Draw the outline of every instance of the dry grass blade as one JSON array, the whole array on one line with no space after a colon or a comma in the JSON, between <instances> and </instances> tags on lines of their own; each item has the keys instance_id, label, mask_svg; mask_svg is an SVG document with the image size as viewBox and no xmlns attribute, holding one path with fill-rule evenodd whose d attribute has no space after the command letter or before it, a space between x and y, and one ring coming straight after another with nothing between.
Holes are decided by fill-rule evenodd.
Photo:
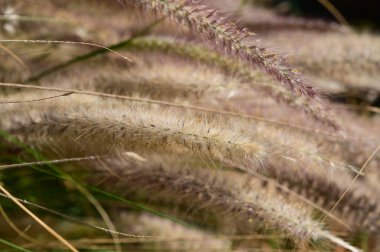
<instances>
[{"instance_id":1,"label":"dry grass blade","mask_svg":"<svg viewBox=\"0 0 380 252\"><path fill-rule=\"evenodd\" d=\"M338 21L343 25L347 26L348 27L350 26L347 20L333 4L328 0L317 0L325 7L326 7L329 11L336 19Z\"/></svg>"},{"instance_id":2,"label":"dry grass blade","mask_svg":"<svg viewBox=\"0 0 380 252\"><path fill-rule=\"evenodd\" d=\"M22 204L13 196L1 185L0 186L0 190L5 194L17 205L30 216L45 229L53 236L63 244L70 250L74 252L80 252L74 247L66 240L56 232L52 229L45 223L39 218L35 215Z\"/></svg>"},{"instance_id":3,"label":"dry grass blade","mask_svg":"<svg viewBox=\"0 0 380 252\"><path fill-rule=\"evenodd\" d=\"M36 166L50 164L56 164L72 162L87 161L92 160L96 160L109 157L109 155L100 155L96 156L89 156L85 157L69 158L53 160L37 161L33 162L29 162L14 164L4 165L0 165L0 171L4 170L31 166ZM139 161L144 162L145 160L144 158L135 153L129 152L123 153L123 155L130 157Z\"/></svg>"},{"instance_id":4,"label":"dry grass blade","mask_svg":"<svg viewBox=\"0 0 380 252\"><path fill-rule=\"evenodd\" d=\"M231 117L235 117L245 119L256 121L264 122L270 124L277 125L285 127L293 128L296 130L303 131L318 135L319 134L328 136L332 137L336 137L340 138L340 136L334 135L328 132L317 130L288 123L268 119L263 117L253 116L251 115L219 110L211 109L204 107L194 106L188 105L184 105L177 103L169 102L158 100L144 98L140 98L123 95L110 94L101 92L90 91L73 89L54 87L47 87L32 85L12 83L0 83L0 86L9 87L31 89L63 92L79 94L94 96L105 97L117 99L126 100L151 104L156 104L170 107L203 112L214 114L218 114ZM1 101L5 104L8 103L5 101Z\"/></svg>"},{"instance_id":5,"label":"dry grass blade","mask_svg":"<svg viewBox=\"0 0 380 252\"><path fill-rule=\"evenodd\" d=\"M197 111L209 113L213 114L218 114L227 116L240 118L257 121L266 122L266 123L292 128L302 131L308 132L316 134L321 134L332 137L340 137L327 132L313 129L283 122L268 119L261 117L238 113L228 111L224 111L206 108L206 107L193 106L189 105L184 105L176 103L150 99L144 98L140 98L122 95L110 94L102 92L89 91L55 87L48 87L32 85L12 83L0 83L0 86L9 87L31 89L63 92L95 96L126 100L151 104L156 104L164 106ZM8 103L5 101L1 101L5 104Z\"/></svg>"},{"instance_id":6,"label":"dry grass blade","mask_svg":"<svg viewBox=\"0 0 380 252\"><path fill-rule=\"evenodd\" d=\"M41 98L29 100L25 100L15 101L16 100L8 101L0 101L0 104L8 104L21 103L38 102L53 99L61 97L66 96L73 94L73 92L67 92L62 94L53 96Z\"/></svg>"},{"instance_id":7,"label":"dry grass blade","mask_svg":"<svg viewBox=\"0 0 380 252\"><path fill-rule=\"evenodd\" d=\"M23 60L8 48L3 45L0 44L0 48L6 52L21 66L28 71L30 71L29 67L27 66Z\"/></svg>"},{"instance_id":8,"label":"dry grass blade","mask_svg":"<svg viewBox=\"0 0 380 252\"><path fill-rule=\"evenodd\" d=\"M335 221L339 221L330 217L331 212L333 215L345 220L345 225L349 225L349 230L364 230L372 233L376 233L380 230L380 226L378 222L373 220L379 219L380 214L380 207L373 196L373 192L365 188L366 184L364 183L358 184L356 188L347 194L345 199L342 199L339 205L333 211L329 212L333 206L339 199L347 187L348 182L342 177L334 176L337 178L331 181L327 178L313 174L305 175L302 180L296 179L294 175L289 173L290 174L279 174L274 177L285 187L294 192L305 197L318 206L317 208L323 215L321 219L326 215ZM357 188L362 188L362 192L358 192Z\"/></svg>"},{"instance_id":9,"label":"dry grass blade","mask_svg":"<svg viewBox=\"0 0 380 252\"><path fill-rule=\"evenodd\" d=\"M18 201L31 206L50 213L54 215L59 216L69 221L86 226L96 229L100 230L106 233L113 233L124 237L141 238L157 238L157 236L151 236L141 235L129 234L112 230L92 224L81 220L56 211L37 204L35 204L23 199L15 198ZM8 198L11 198L5 194L1 193L0 192L0 196ZM15 231L17 229L17 232L20 233L20 236L23 235L19 229L18 231L17 227L14 227ZM1 207L0 210L3 216L4 213ZM113 238L110 242L114 242ZM31 240L31 241L36 242L38 241ZM32 238L27 238L30 239Z\"/></svg>"},{"instance_id":10,"label":"dry grass blade","mask_svg":"<svg viewBox=\"0 0 380 252\"><path fill-rule=\"evenodd\" d=\"M12 221L6 213L2 206L0 206L0 213L1 215L9 226L21 237L24 239L33 243L39 244L40 242L37 240L25 234L24 231L20 230L15 223L12 222Z\"/></svg>"},{"instance_id":11,"label":"dry grass blade","mask_svg":"<svg viewBox=\"0 0 380 252\"><path fill-rule=\"evenodd\" d=\"M358 178L359 176L359 174L357 174L354 178L351 183L348 187L343 193L338 200L330 210L329 213L331 213L336 208L346 195L349 191ZM379 150L380 152L380 144L367 160L363 165L360 170L360 173L362 173L368 164L378 152ZM322 218L325 219L326 217Z\"/></svg>"},{"instance_id":12,"label":"dry grass blade","mask_svg":"<svg viewBox=\"0 0 380 252\"><path fill-rule=\"evenodd\" d=\"M32 43L43 44L62 44L71 45L88 46L100 48L104 50L108 51L130 62L134 62L131 59L107 47L93 43L85 42L71 41L67 41L47 40L6 40L2 39L1 41L0 39L0 43L29 43L34 44Z\"/></svg>"}]
</instances>

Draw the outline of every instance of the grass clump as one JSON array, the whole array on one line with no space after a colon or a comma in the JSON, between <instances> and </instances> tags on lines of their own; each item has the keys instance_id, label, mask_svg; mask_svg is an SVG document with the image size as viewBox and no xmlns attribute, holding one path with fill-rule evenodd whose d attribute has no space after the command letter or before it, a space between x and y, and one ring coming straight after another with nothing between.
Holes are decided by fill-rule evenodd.
<instances>
[{"instance_id":1,"label":"grass clump","mask_svg":"<svg viewBox=\"0 0 380 252\"><path fill-rule=\"evenodd\" d=\"M286 249L304 251L377 251L379 246L375 241L379 233L379 149L380 137L376 79L379 74L378 33L360 33L353 28L328 21L282 15L278 11L256 1L126 0L104 2L88 0L60 1L6 1L0 17L0 91L0 250L29 251L140 251L202 251L219 250L228 251L258 249L271 250Z\"/></svg>"}]
</instances>

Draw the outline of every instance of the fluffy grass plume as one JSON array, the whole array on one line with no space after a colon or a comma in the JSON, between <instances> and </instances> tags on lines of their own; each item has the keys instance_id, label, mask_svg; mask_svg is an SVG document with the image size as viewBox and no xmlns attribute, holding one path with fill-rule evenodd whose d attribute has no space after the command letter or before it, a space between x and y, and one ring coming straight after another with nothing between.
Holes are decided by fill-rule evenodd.
<instances>
[{"instance_id":1,"label":"fluffy grass plume","mask_svg":"<svg viewBox=\"0 0 380 252\"><path fill-rule=\"evenodd\" d=\"M338 19L338 23L323 17L289 15L293 6L269 0L242 1L238 0L130 0L104 1L90 0L0 1L0 251L60 251L68 248L72 251L212 251L290 250L301 251L379 251L380 215L380 180L379 53L379 36L374 30L360 31L361 27L349 26L336 7L320 1Z\"/></svg>"}]
</instances>

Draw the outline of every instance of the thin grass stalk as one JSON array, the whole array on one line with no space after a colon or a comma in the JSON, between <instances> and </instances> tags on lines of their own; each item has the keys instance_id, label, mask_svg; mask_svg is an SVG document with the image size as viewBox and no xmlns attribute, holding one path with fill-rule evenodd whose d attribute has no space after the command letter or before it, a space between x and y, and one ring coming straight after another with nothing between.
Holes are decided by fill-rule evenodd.
<instances>
[{"instance_id":1,"label":"thin grass stalk","mask_svg":"<svg viewBox=\"0 0 380 252\"><path fill-rule=\"evenodd\" d=\"M345 219L352 229L366 231L372 233L379 233L380 231L380 207L376 200L371 196L371 192L363 193L359 193L365 189L367 183L363 182L359 185L364 189L360 190L357 186L353 191L348 192L346 196L341 201L337 206L332 213L340 218ZM321 207L327 210L330 210L343 194L346 189L346 183L339 183L339 178L330 181L325 178L319 176L305 175L302 180L296 179L290 174L282 173L275 177L279 182L293 191L308 198Z\"/></svg>"}]
</instances>

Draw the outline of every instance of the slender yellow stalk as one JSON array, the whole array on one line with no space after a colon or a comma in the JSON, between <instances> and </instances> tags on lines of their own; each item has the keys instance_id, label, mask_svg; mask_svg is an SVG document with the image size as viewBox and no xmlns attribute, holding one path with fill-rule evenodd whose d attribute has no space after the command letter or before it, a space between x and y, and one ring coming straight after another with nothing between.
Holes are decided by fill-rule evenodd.
<instances>
[{"instance_id":1,"label":"slender yellow stalk","mask_svg":"<svg viewBox=\"0 0 380 252\"><path fill-rule=\"evenodd\" d=\"M21 203L15 198L1 185L0 186L0 190L5 194L17 205L25 212L30 216L39 224L45 229L53 236L63 244L70 250L74 252L79 252L76 248L71 245L68 241L61 236L38 217L29 210Z\"/></svg>"}]
</instances>

